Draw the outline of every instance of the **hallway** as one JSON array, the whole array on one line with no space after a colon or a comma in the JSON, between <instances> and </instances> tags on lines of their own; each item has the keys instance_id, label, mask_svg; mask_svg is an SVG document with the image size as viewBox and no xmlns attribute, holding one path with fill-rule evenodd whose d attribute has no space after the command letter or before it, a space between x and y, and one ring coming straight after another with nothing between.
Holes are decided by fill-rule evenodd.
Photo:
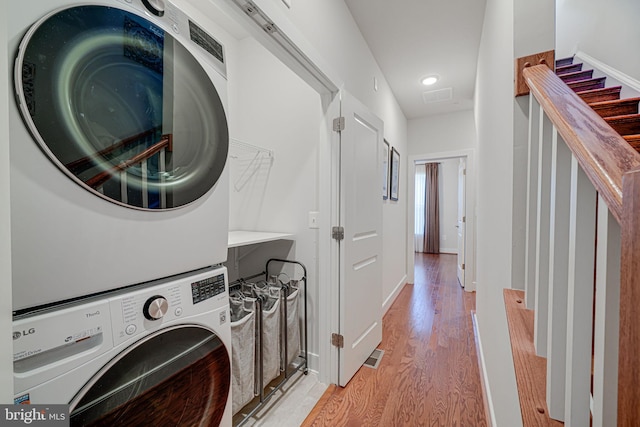
<instances>
[{"instance_id":1,"label":"hallway","mask_svg":"<svg viewBox=\"0 0 640 427\"><path fill-rule=\"evenodd\" d=\"M459 286L456 275L456 255L415 254L415 283L404 288L383 319L383 339L379 348L385 351L377 369L362 367L345 388L330 386L302 425L307 426L447 426L487 426L471 313L475 308L475 293L467 293Z\"/></svg>"}]
</instances>

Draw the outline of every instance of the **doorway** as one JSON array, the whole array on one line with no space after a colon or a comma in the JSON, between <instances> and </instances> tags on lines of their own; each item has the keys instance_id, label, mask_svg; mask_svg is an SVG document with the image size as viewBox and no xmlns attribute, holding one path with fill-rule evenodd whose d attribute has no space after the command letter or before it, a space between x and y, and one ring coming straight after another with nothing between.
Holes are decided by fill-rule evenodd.
<instances>
[{"instance_id":1,"label":"doorway","mask_svg":"<svg viewBox=\"0 0 640 427\"><path fill-rule=\"evenodd\" d=\"M422 237L417 230L423 227L419 210L424 209L420 206L421 200L428 201L421 192L429 193L419 182L423 165L438 163L439 222L438 240L439 246L438 253L453 253L458 255L458 279L461 286L467 291L475 291L475 218L474 181L469 178L474 176L474 150L463 150L453 152L426 154L409 156L409 162L408 193L414 196L409 198L408 215L408 223L415 225L409 228L407 242L408 253L421 252L419 241ZM414 283L414 257L408 257L408 264L409 282Z\"/></svg>"}]
</instances>

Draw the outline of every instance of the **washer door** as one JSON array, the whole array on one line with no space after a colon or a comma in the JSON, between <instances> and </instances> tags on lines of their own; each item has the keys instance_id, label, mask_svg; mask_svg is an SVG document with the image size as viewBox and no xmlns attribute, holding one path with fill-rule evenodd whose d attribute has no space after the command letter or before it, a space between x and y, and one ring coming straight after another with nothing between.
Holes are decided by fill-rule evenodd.
<instances>
[{"instance_id":1,"label":"washer door","mask_svg":"<svg viewBox=\"0 0 640 427\"><path fill-rule=\"evenodd\" d=\"M100 371L92 379L78 394L71 403L70 426L114 426L118 425L137 426L172 425L176 426L219 425L224 413L230 390L230 362L227 350L218 337L208 329L194 325L182 325L158 331L137 343L119 355Z\"/></svg>"},{"instance_id":2,"label":"washer door","mask_svg":"<svg viewBox=\"0 0 640 427\"><path fill-rule=\"evenodd\" d=\"M16 92L24 120L42 149L61 170L86 189L112 202L140 209L171 209L191 203L205 194L214 186L224 169L228 150L228 129L223 103L207 72L180 41L144 17L113 7L89 5L68 8L46 15L30 29L21 43L15 67ZM209 43L218 43L209 37Z\"/></svg>"}]
</instances>

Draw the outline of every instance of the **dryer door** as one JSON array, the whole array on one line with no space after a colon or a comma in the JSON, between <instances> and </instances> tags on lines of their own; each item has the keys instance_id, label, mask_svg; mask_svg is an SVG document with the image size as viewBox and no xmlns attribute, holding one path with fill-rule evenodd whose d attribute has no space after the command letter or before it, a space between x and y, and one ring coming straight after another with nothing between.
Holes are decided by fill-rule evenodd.
<instances>
[{"instance_id":1,"label":"dryer door","mask_svg":"<svg viewBox=\"0 0 640 427\"><path fill-rule=\"evenodd\" d=\"M121 353L93 377L72 401L70 418L71 426L105 426L125 425L130 426L175 425L193 426L200 425L219 425L224 413L230 390L230 361L227 349L218 337L208 329L194 325L182 325L161 330L147 337Z\"/></svg>"},{"instance_id":2,"label":"dryer door","mask_svg":"<svg viewBox=\"0 0 640 427\"><path fill-rule=\"evenodd\" d=\"M218 73L223 56L223 47L198 27L179 30L178 23L150 21L145 17L113 7L86 5L63 9L45 16L29 30L21 43L15 67L15 86L21 113L26 124L44 152L65 174L92 193L118 204L141 209L171 209L191 203L205 194L214 186L224 169L228 150L228 128L223 104L210 76ZM198 49L198 55L207 58L205 69L192 53ZM172 32L163 30L163 25L174 25ZM203 37L209 49L201 49ZM191 40L184 38L192 31Z\"/></svg>"}]
</instances>

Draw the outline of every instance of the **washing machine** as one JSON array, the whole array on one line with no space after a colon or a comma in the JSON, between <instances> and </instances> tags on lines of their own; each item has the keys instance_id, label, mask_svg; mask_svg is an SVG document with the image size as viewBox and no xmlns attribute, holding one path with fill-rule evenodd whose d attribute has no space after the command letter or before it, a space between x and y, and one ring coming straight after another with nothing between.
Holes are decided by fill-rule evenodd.
<instances>
[{"instance_id":1,"label":"washing machine","mask_svg":"<svg viewBox=\"0 0 640 427\"><path fill-rule=\"evenodd\" d=\"M162 280L44 310L15 320L13 328L15 404L70 404L70 422L72 426L104 425L109 426L197 426L231 426L231 337L229 313L227 271L223 266Z\"/></svg>"},{"instance_id":2,"label":"washing machine","mask_svg":"<svg viewBox=\"0 0 640 427\"><path fill-rule=\"evenodd\" d=\"M226 52L221 40L228 35L208 21L206 29L169 0L33 0L8 2L10 59L14 66L15 101L10 105L10 122L13 307L16 314L48 306L225 262L227 254L229 184L226 163L228 150Z\"/></svg>"}]
</instances>

